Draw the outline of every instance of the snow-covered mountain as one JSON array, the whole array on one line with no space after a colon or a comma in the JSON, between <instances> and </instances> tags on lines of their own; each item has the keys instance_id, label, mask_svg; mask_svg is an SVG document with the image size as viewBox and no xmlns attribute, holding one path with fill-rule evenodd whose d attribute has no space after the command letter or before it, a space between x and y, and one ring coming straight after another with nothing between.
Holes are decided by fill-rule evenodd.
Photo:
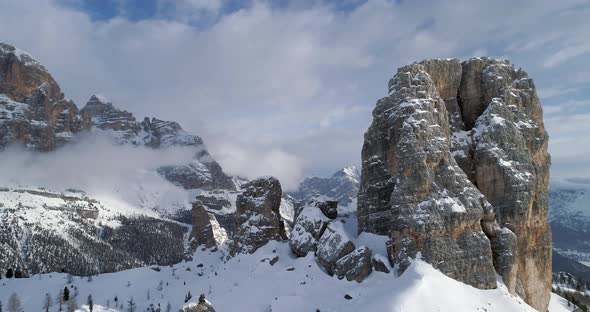
<instances>
[{"instance_id":1,"label":"snow-covered mountain","mask_svg":"<svg viewBox=\"0 0 590 312\"><path fill-rule=\"evenodd\" d=\"M460 204L439 199L423 201L417 208L440 204L438 214L448 206L453 208L451 217L430 222L440 226L454 226L467 215L475 221L465 227L475 235L461 235L461 248L478 255L472 258L453 251L456 246L449 240L434 242L432 246L451 246L442 253L420 250L403 262L403 270L394 260L395 238L378 231L363 231L356 213L360 174L355 167L344 168L328 178L307 178L296 193L284 194L277 178L265 177L249 181L227 175L209 153L202 139L185 131L175 122L149 118L138 121L132 113L118 108L103 95L93 95L82 109L66 98L47 70L29 54L5 44L0 44L0 234L0 273L19 276L0 280L0 301L11 306L19 296L23 311L37 311L64 289L69 289L68 310L74 311L73 305L85 303L91 294L97 311L172 311L196 301L201 293L220 311L409 311L533 311L534 302L524 296L518 297L507 278L498 278L495 273L505 274L514 261L513 249L498 249L509 244L514 232L490 225L492 221L456 208ZM495 271L491 256L484 259L491 274L486 275L485 285L463 283L462 274L477 273L482 256L477 246L490 253L490 241L499 255L499 269ZM551 295L544 287L542 306L552 311L569 311L561 298ZM460 168L455 165L444 175L452 182ZM382 204L389 201L392 192L378 192ZM481 195L470 208L481 208L483 201ZM372 182L370 169L362 181ZM482 232L486 230L494 235L488 240ZM447 150L448 163L454 163ZM70 274L87 277L73 279ZM377 191L372 185L364 190ZM441 262L432 260L441 254Z\"/></svg>"},{"instance_id":2,"label":"snow-covered mountain","mask_svg":"<svg viewBox=\"0 0 590 312\"><path fill-rule=\"evenodd\" d=\"M206 198L210 201L229 203L222 207L210 205L210 209L222 219L234 211L238 187L209 153L202 139L183 130L177 122L146 118L139 122L132 113L119 109L102 95L93 95L82 110L65 97L57 83L46 69L29 54L7 44L0 44L0 145L3 175L0 184L0 271L17 270L25 276L41 272L64 271L80 275L115 271L152 264L172 264L183 260L188 242L192 204L197 198ZM160 159L169 154L165 162Z\"/></svg>"},{"instance_id":3,"label":"snow-covered mountain","mask_svg":"<svg viewBox=\"0 0 590 312\"><path fill-rule=\"evenodd\" d=\"M356 211L358 188L359 190L360 173L357 167L353 166L348 166L336 172L330 177L310 177L301 182L297 191L290 193L295 199L306 202L319 195L326 197L324 198L338 201L338 212L344 214L350 213Z\"/></svg>"},{"instance_id":4,"label":"snow-covered mountain","mask_svg":"<svg viewBox=\"0 0 590 312\"><path fill-rule=\"evenodd\" d=\"M568 257L590 265L590 184L579 183L575 183L571 182L554 183L549 194L549 202L550 206L549 215L549 220L551 224L553 235L553 248L561 254Z\"/></svg>"}]
</instances>

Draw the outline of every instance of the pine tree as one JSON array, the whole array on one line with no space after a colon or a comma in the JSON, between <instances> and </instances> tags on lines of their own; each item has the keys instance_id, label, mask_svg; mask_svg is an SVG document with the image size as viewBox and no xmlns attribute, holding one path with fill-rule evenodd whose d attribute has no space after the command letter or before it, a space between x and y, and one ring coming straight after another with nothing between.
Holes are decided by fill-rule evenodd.
<instances>
[{"instance_id":1,"label":"pine tree","mask_svg":"<svg viewBox=\"0 0 590 312\"><path fill-rule=\"evenodd\" d=\"M89 308L89 312L93 312L93 299L91 294L89 294L87 300L87 304Z\"/></svg>"},{"instance_id":2,"label":"pine tree","mask_svg":"<svg viewBox=\"0 0 590 312\"><path fill-rule=\"evenodd\" d=\"M170 302L168 302L166 308L166 312L171 312L171 306Z\"/></svg>"},{"instance_id":3,"label":"pine tree","mask_svg":"<svg viewBox=\"0 0 590 312\"><path fill-rule=\"evenodd\" d=\"M23 312L22 304L21 303L20 299L16 293L11 293L13 294L9 297L8 304L8 311L11 312Z\"/></svg>"},{"instance_id":4,"label":"pine tree","mask_svg":"<svg viewBox=\"0 0 590 312\"><path fill-rule=\"evenodd\" d=\"M11 279L9 278L13 278L14 273L12 268L9 268L6 273L6 278Z\"/></svg>"},{"instance_id":5,"label":"pine tree","mask_svg":"<svg viewBox=\"0 0 590 312\"><path fill-rule=\"evenodd\" d=\"M3 310L3 305L1 299L0 301L0 312L4 311Z\"/></svg>"},{"instance_id":6,"label":"pine tree","mask_svg":"<svg viewBox=\"0 0 590 312\"><path fill-rule=\"evenodd\" d=\"M184 302L187 303L192 297L192 293L191 295L190 291L185 295L185 299Z\"/></svg>"},{"instance_id":7,"label":"pine tree","mask_svg":"<svg viewBox=\"0 0 590 312\"><path fill-rule=\"evenodd\" d=\"M14 277L17 278L23 278L23 274L21 270L17 268L14 273Z\"/></svg>"},{"instance_id":8,"label":"pine tree","mask_svg":"<svg viewBox=\"0 0 590 312\"><path fill-rule=\"evenodd\" d=\"M70 298L69 293L69 289L66 287L64 287L63 294L63 302L68 302Z\"/></svg>"},{"instance_id":9,"label":"pine tree","mask_svg":"<svg viewBox=\"0 0 590 312\"><path fill-rule=\"evenodd\" d=\"M49 309L52 305L53 304L52 299L49 293L46 293L45 299L43 307L44 307L45 312L49 312Z\"/></svg>"},{"instance_id":10,"label":"pine tree","mask_svg":"<svg viewBox=\"0 0 590 312\"><path fill-rule=\"evenodd\" d=\"M128 304L128 308L127 311L130 312L135 312L136 310L136 302L135 304L134 300L132 296L127 303Z\"/></svg>"}]
</instances>

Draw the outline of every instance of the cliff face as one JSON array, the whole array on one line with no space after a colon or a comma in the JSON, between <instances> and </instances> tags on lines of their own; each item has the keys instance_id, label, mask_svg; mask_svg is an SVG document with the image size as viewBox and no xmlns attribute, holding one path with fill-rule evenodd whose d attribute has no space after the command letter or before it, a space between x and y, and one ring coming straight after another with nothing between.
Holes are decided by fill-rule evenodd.
<instances>
[{"instance_id":1,"label":"cliff face","mask_svg":"<svg viewBox=\"0 0 590 312\"><path fill-rule=\"evenodd\" d=\"M0 43L0 148L14 142L20 143L29 148L42 151L49 151L70 141L74 133L80 130L82 126L77 107L73 102L66 100L57 83L42 65L28 54L8 45Z\"/></svg>"},{"instance_id":2,"label":"cliff face","mask_svg":"<svg viewBox=\"0 0 590 312\"><path fill-rule=\"evenodd\" d=\"M373 114L374 121L366 133L363 147L361 183L358 200L359 231L390 235L389 257L402 271L417 254L447 275L480 288L495 288L495 272L500 273L509 288L539 310L546 310L551 286L551 240L547 217L547 196L549 172L548 137L543 127L542 112L533 82L524 71L514 69L509 62L483 58L475 58L462 63L457 60L428 60L400 68L389 84L389 95L378 102Z\"/></svg>"}]
</instances>

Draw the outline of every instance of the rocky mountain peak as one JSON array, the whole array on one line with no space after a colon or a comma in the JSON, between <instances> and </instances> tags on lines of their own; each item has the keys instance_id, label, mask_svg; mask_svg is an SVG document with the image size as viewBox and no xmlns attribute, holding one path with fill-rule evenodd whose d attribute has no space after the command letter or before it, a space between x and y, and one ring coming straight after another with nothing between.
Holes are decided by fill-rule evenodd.
<instances>
[{"instance_id":1,"label":"rocky mountain peak","mask_svg":"<svg viewBox=\"0 0 590 312\"><path fill-rule=\"evenodd\" d=\"M347 214L356 211L356 200L360 179L360 173L357 167L353 166L348 166L336 172L330 177L310 177L301 182L297 191L290 193L294 198L305 203L316 199L318 195L325 197L325 200L333 200L338 201L338 207L340 214Z\"/></svg>"},{"instance_id":2,"label":"rocky mountain peak","mask_svg":"<svg viewBox=\"0 0 590 312\"><path fill-rule=\"evenodd\" d=\"M547 198L549 163L547 148L548 137L543 126L541 106L532 81L523 70L515 70L511 62L489 58L473 58L464 62L454 59L432 59L401 67L390 81L388 96L379 100L373 112L373 121L366 133L362 153L362 172L358 203L359 231L390 235L391 239L388 249L392 262L402 269L420 252L423 258L447 275L480 288L495 288L495 273L500 274L511 291L519 295L538 310L546 310L551 286L551 237L547 221Z\"/></svg>"}]
</instances>

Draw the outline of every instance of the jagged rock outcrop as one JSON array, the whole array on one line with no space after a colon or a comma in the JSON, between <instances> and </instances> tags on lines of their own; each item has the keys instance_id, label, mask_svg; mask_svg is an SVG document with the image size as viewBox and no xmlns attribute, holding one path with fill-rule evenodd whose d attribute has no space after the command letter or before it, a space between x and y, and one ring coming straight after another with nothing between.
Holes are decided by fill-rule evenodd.
<instances>
[{"instance_id":1,"label":"jagged rock outcrop","mask_svg":"<svg viewBox=\"0 0 590 312\"><path fill-rule=\"evenodd\" d=\"M82 126L77 107L72 101L65 99L60 87L46 69L30 55L9 45L0 43L0 148L17 142L31 149L42 151L49 151L71 141L74 133L78 132Z\"/></svg>"},{"instance_id":2,"label":"jagged rock outcrop","mask_svg":"<svg viewBox=\"0 0 590 312\"><path fill-rule=\"evenodd\" d=\"M285 227L280 215L280 207L282 196L282 191L280 183L275 177L266 177L254 180L242 186L244 191L237 198L236 203L234 240L231 249L231 254L242 253L252 253L272 240L286 240L287 238Z\"/></svg>"},{"instance_id":3,"label":"jagged rock outcrop","mask_svg":"<svg viewBox=\"0 0 590 312\"><path fill-rule=\"evenodd\" d=\"M207 189L222 189L235 190L236 187L231 178L224 173L221 167L211 156L206 149L202 139L198 136L189 134L181 128L177 122L165 121L154 118L150 119L146 117L142 122L137 122L133 114L117 108L103 96L93 95L81 111L82 119L92 127L103 132L114 139L119 144L126 144L141 145L156 148L164 148L172 146L193 146L199 149L190 164L176 166L167 166L159 168L158 172L168 180L186 189L202 188Z\"/></svg>"},{"instance_id":4,"label":"jagged rock outcrop","mask_svg":"<svg viewBox=\"0 0 590 312\"><path fill-rule=\"evenodd\" d=\"M363 281L372 271L373 267L372 262L372 252L367 246L361 246L337 261L335 265L335 275L341 279L345 277L349 281L354 280L359 283Z\"/></svg>"},{"instance_id":5,"label":"jagged rock outcrop","mask_svg":"<svg viewBox=\"0 0 590 312\"><path fill-rule=\"evenodd\" d=\"M317 243L324 232L330 220L321 210L318 205L322 203L312 200L305 205L297 215L293 228L289 237L289 245L294 254L300 257L304 257L310 252L315 252L317 248Z\"/></svg>"},{"instance_id":6,"label":"jagged rock outcrop","mask_svg":"<svg viewBox=\"0 0 590 312\"><path fill-rule=\"evenodd\" d=\"M523 70L515 70L509 62L483 58L475 58L462 63L454 59L425 61L400 68L389 84L389 95L378 102L373 114L374 121L366 133L362 154L362 172L358 203L359 230L392 236L389 246L390 258L403 269L419 251L423 258L449 276L481 288L495 287L494 265L509 288L537 309L546 310L551 286L551 241L547 218L547 195L549 164L547 149L547 135L543 127L541 107L532 81Z\"/></svg>"},{"instance_id":7,"label":"jagged rock outcrop","mask_svg":"<svg viewBox=\"0 0 590 312\"><path fill-rule=\"evenodd\" d=\"M337 218L338 216L338 210L337 212L338 203L337 201L327 200L329 201L324 201L317 204L317 206L326 217L333 220Z\"/></svg>"},{"instance_id":8,"label":"jagged rock outcrop","mask_svg":"<svg viewBox=\"0 0 590 312\"><path fill-rule=\"evenodd\" d=\"M227 234L224 228L218 222L214 214L206 210L205 206L199 202L194 202L192 210L192 224L191 241L194 246L203 246L209 248L221 246L227 239Z\"/></svg>"},{"instance_id":9,"label":"jagged rock outcrop","mask_svg":"<svg viewBox=\"0 0 590 312\"><path fill-rule=\"evenodd\" d=\"M340 222L331 222L326 228L322 234L318 242L316 255L319 263L326 271L330 275L334 275L337 261L355 250L356 246L348 235L347 235Z\"/></svg>"},{"instance_id":10,"label":"jagged rock outcrop","mask_svg":"<svg viewBox=\"0 0 590 312\"><path fill-rule=\"evenodd\" d=\"M197 303L189 303L184 306L181 310L181 312L215 312L215 310L212 304L207 300L205 298L204 294L201 294L199 298L199 302Z\"/></svg>"}]
</instances>

